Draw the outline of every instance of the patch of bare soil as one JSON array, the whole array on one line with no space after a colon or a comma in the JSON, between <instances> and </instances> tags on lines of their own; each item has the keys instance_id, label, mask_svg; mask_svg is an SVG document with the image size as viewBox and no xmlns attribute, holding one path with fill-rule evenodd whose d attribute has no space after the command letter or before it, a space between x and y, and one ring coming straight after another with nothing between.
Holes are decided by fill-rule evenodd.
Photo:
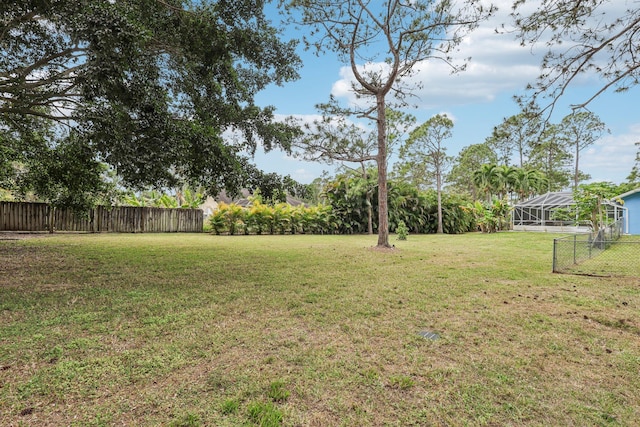
<instances>
[{"instance_id":1,"label":"patch of bare soil","mask_svg":"<svg viewBox=\"0 0 640 427\"><path fill-rule=\"evenodd\" d=\"M75 260L62 254L54 248L26 245L21 241L31 238L21 234L16 238L3 240L0 236L0 288L21 288L33 290L38 289L43 290L52 286L55 290L66 286L56 274L63 272L68 272L74 265Z\"/></svg>"},{"instance_id":2,"label":"patch of bare soil","mask_svg":"<svg viewBox=\"0 0 640 427\"><path fill-rule=\"evenodd\" d=\"M0 241L5 240L21 240L35 238L43 238L53 236L54 234L46 232L20 232L0 231Z\"/></svg>"},{"instance_id":3,"label":"patch of bare soil","mask_svg":"<svg viewBox=\"0 0 640 427\"><path fill-rule=\"evenodd\" d=\"M400 250L395 247L395 245L390 246L392 247L377 246L373 246L369 248L369 250L377 252L388 253L394 253L399 251Z\"/></svg>"}]
</instances>

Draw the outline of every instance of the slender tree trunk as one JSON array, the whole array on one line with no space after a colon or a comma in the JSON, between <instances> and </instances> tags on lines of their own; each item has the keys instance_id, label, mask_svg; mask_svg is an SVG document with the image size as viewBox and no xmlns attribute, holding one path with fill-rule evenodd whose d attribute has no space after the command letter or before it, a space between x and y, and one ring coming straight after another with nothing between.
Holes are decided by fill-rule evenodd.
<instances>
[{"instance_id":1,"label":"slender tree trunk","mask_svg":"<svg viewBox=\"0 0 640 427\"><path fill-rule=\"evenodd\" d=\"M549 178L549 192L551 191L552 185L552 148L550 144L549 149L549 151L547 159L547 175Z\"/></svg>"},{"instance_id":2,"label":"slender tree trunk","mask_svg":"<svg viewBox=\"0 0 640 427\"><path fill-rule=\"evenodd\" d=\"M522 168L524 163L523 155L524 147L523 149L523 144L521 141L519 144L519 152L520 162L519 167Z\"/></svg>"},{"instance_id":3,"label":"slender tree trunk","mask_svg":"<svg viewBox=\"0 0 640 427\"><path fill-rule=\"evenodd\" d=\"M576 142L575 160L574 181L574 185L573 190L576 191L579 184L579 142L580 141Z\"/></svg>"},{"instance_id":4,"label":"slender tree trunk","mask_svg":"<svg viewBox=\"0 0 640 427\"><path fill-rule=\"evenodd\" d=\"M370 195L368 195L369 202L368 209L368 234L371 235L373 234L373 220L372 215L373 217L373 211L372 204L370 199Z\"/></svg>"},{"instance_id":5,"label":"slender tree trunk","mask_svg":"<svg viewBox=\"0 0 640 427\"><path fill-rule=\"evenodd\" d=\"M438 222L437 229L437 234L443 234L443 225L442 204L441 193L442 183L442 179L440 167L439 165L436 171L437 198L437 218Z\"/></svg>"},{"instance_id":6,"label":"slender tree trunk","mask_svg":"<svg viewBox=\"0 0 640 427\"><path fill-rule=\"evenodd\" d=\"M368 234L371 235L373 234L373 218L372 220L373 213L371 195L371 191L367 188L366 197L367 204L368 222ZM369 182L368 181L368 176L364 162L361 162L361 166L365 183Z\"/></svg>"},{"instance_id":7,"label":"slender tree trunk","mask_svg":"<svg viewBox=\"0 0 640 427\"><path fill-rule=\"evenodd\" d=\"M385 100L383 93L376 96L377 108L377 131L378 151L377 155L378 175L378 247L390 247L389 240L388 207L387 176L387 162L386 129Z\"/></svg>"}]
</instances>

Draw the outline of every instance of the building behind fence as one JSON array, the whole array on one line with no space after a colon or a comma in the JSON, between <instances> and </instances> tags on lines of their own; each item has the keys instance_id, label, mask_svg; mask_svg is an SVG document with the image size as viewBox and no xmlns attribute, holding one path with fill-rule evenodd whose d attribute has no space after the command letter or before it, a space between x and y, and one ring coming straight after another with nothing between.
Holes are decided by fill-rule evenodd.
<instances>
[{"instance_id":1,"label":"building behind fence","mask_svg":"<svg viewBox=\"0 0 640 427\"><path fill-rule=\"evenodd\" d=\"M114 207L98 206L85 213L77 213L70 209L54 208L44 203L0 202L0 231L25 231L38 232L42 231L105 232L139 233L160 232L203 232L203 211L199 209L171 209L147 207Z\"/></svg>"},{"instance_id":2,"label":"building behind fence","mask_svg":"<svg viewBox=\"0 0 640 427\"><path fill-rule=\"evenodd\" d=\"M593 233L577 234L560 238L554 239L553 260L553 272L580 274L599 276L627 276L640 277L640 240L634 236L622 236L623 224L621 219L610 226Z\"/></svg>"}]
</instances>

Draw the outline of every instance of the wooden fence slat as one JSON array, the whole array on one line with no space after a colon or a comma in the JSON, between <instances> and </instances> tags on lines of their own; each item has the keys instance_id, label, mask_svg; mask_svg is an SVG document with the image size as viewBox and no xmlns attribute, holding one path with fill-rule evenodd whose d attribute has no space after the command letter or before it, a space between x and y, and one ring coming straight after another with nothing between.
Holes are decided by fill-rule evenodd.
<instances>
[{"instance_id":1,"label":"wooden fence slat","mask_svg":"<svg viewBox=\"0 0 640 427\"><path fill-rule=\"evenodd\" d=\"M48 231L51 225L58 231L95 232L123 232L127 233L150 232L202 232L204 219L202 209L172 209L141 207L116 207L98 206L83 215L78 214L69 209L52 208L44 203L10 202L0 202L0 231Z\"/></svg>"}]
</instances>

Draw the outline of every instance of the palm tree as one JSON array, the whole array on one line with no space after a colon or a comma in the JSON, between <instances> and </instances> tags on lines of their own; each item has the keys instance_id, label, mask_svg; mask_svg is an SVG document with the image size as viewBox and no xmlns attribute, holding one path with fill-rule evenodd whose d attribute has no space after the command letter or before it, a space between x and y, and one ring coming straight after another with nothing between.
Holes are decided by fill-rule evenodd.
<instances>
[{"instance_id":1,"label":"palm tree","mask_svg":"<svg viewBox=\"0 0 640 427\"><path fill-rule=\"evenodd\" d=\"M523 201L532 196L538 194L548 186L547 181L543 173L538 170L532 169L517 168L517 169L513 176L513 189L515 193L517 193L519 201Z\"/></svg>"},{"instance_id":2,"label":"palm tree","mask_svg":"<svg viewBox=\"0 0 640 427\"><path fill-rule=\"evenodd\" d=\"M473 182L477 189L479 194L484 194L486 197L488 202L490 202L493 194L496 190L499 173L497 164L485 164L480 167L481 168L473 173Z\"/></svg>"},{"instance_id":3,"label":"palm tree","mask_svg":"<svg viewBox=\"0 0 640 427\"><path fill-rule=\"evenodd\" d=\"M495 168L494 187L496 194L499 199L504 199L507 194L512 192L514 187L515 177L517 173L517 168L505 165L500 165Z\"/></svg>"}]
</instances>

